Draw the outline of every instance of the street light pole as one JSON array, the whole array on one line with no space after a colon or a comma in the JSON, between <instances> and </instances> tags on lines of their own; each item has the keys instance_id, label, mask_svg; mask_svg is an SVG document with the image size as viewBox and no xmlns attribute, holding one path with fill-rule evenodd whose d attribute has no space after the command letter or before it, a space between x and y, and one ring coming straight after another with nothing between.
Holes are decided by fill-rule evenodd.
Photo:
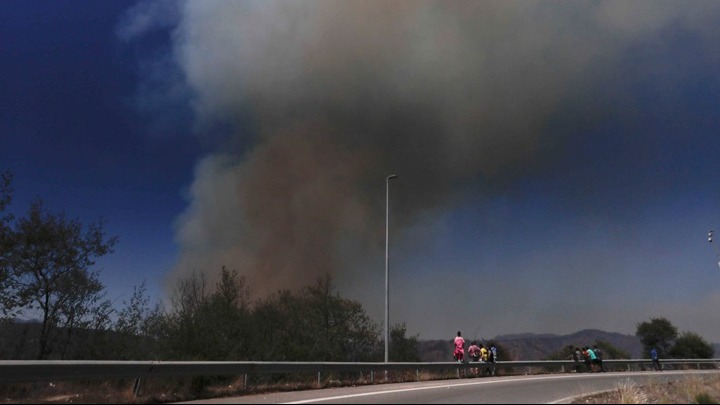
<instances>
[{"instance_id":1,"label":"street light pole","mask_svg":"<svg viewBox=\"0 0 720 405\"><path fill-rule=\"evenodd\" d=\"M384 361L389 363L389 331L390 327L389 322L389 184L390 180L398 176L393 174L386 178L386 218L385 263L385 346Z\"/></svg>"}]
</instances>

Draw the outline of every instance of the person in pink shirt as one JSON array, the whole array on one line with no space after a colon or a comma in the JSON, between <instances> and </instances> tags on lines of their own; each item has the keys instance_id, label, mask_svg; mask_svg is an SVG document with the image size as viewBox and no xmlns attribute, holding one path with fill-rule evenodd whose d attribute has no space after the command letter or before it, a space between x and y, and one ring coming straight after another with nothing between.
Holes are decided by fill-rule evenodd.
<instances>
[{"instance_id":1,"label":"person in pink shirt","mask_svg":"<svg viewBox=\"0 0 720 405\"><path fill-rule=\"evenodd\" d=\"M468 350L469 360L472 362L479 362L480 360L480 348L474 340L469 347ZM478 368L472 368L472 371L473 375L478 375L479 372Z\"/></svg>"},{"instance_id":2,"label":"person in pink shirt","mask_svg":"<svg viewBox=\"0 0 720 405\"><path fill-rule=\"evenodd\" d=\"M463 337L462 339L461 332L462 331L458 331L456 336L454 340L455 349L454 350L454 355L455 359L459 362L463 362L464 356L464 347L465 341Z\"/></svg>"}]
</instances>

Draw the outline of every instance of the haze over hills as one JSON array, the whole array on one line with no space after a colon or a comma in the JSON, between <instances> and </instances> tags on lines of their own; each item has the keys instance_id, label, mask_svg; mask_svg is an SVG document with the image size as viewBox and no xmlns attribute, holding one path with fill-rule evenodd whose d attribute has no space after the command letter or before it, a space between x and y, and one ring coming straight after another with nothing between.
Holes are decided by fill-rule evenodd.
<instances>
[{"instance_id":1,"label":"haze over hills","mask_svg":"<svg viewBox=\"0 0 720 405\"><path fill-rule=\"evenodd\" d=\"M495 338L516 356L518 360L540 360L568 345L577 346L592 346L598 340L606 341L616 347L630 353L633 358L641 358L643 346L638 337L629 335L592 329L586 329L567 335L539 334L540 335L530 334L502 335Z\"/></svg>"},{"instance_id":2,"label":"haze over hills","mask_svg":"<svg viewBox=\"0 0 720 405\"><path fill-rule=\"evenodd\" d=\"M577 346L593 345L598 340L606 341L618 348L629 352L633 358L642 358L642 345L636 336L591 329L586 329L567 335L541 334L526 333L522 334L500 335L490 340L495 341L510 353L500 353L500 360L541 360L568 345ZM419 342L421 360L430 362L439 361L447 361L452 359L452 339L446 340L428 340Z\"/></svg>"}]
</instances>

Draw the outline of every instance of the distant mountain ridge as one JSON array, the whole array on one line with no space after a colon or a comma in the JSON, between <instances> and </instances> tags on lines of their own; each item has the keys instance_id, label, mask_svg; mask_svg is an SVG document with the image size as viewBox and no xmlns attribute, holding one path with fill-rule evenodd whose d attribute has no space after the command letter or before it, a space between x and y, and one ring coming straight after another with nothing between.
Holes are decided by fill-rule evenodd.
<instances>
[{"instance_id":1,"label":"distant mountain ridge","mask_svg":"<svg viewBox=\"0 0 720 405\"><path fill-rule=\"evenodd\" d=\"M632 358L642 358L643 345L637 336L603 331L595 329L586 329L567 335L541 334L526 333L520 334L499 335L492 339L505 349L509 353L501 353L499 356L501 360L541 360L569 345L581 347L586 345L591 346L598 340L605 341L618 348L630 353ZM446 340L435 340L419 341L420 354L421 360L431 362L452 360L452 339Z\"/></svg>"},{"instance_id":2,"label":"distant mountain ridge","mask_svg":"<svg viewBox=\"0 0 720 405\"><path fill-rule=\"evenodd\" d=\"M638 337L633 335L628 335L612 332L607 332L595 329L586 329L567 335L555 335L549 334L535 335L531 334L509 335L502 335L495 338L495 340L507 347L520 359L527 360L540 360L569 345L574 346L592 346L598 340L605 341L618 348L630 353L632 358L642 358L643 346Z\"/></svg>"}]
</instances>

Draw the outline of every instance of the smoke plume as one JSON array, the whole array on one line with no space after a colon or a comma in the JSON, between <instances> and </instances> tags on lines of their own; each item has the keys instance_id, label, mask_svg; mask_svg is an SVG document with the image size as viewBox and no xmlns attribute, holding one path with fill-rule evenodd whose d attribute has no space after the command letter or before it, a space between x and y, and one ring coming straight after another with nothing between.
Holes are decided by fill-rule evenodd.
<instances>
[{"instance_id":1,"label":"smoke plume","mask_svg":"<svg viewBox=\"0 0 720 405\"><path fill-rule=\"evenodd\" d=\"M186 212L177 221L177 239L182 252L171 278L197 270L215 273L223 265L240 270L257 294L303 286L326 272L359 281L365 277L362 263L382 257L384 244L385 176L398 174L391 187L393 230L400 235L419 220L441 214L481 182L490 191L542 171L563 153L563 146L577 130L589 128L603 111L591 111L587 117L571 117L573 130L554 133L549 127L575 103L591 101L604 81L621 79L621 74L642 75L649 72L622 72L620 65L636 45L661 44L660 35L668 29L687 28L701 37L712 31L719 3L629 2L425 1L191 1L178 3L172 55L192 96L197 131L201 134L222 130L229 134L197 166ZM153 26L151 12L168 8L166 1L164 7L137 7L127 14L122 37L130 38ZM605 101L598 109L614 107Z\"/></svg>"}]
</instances>

